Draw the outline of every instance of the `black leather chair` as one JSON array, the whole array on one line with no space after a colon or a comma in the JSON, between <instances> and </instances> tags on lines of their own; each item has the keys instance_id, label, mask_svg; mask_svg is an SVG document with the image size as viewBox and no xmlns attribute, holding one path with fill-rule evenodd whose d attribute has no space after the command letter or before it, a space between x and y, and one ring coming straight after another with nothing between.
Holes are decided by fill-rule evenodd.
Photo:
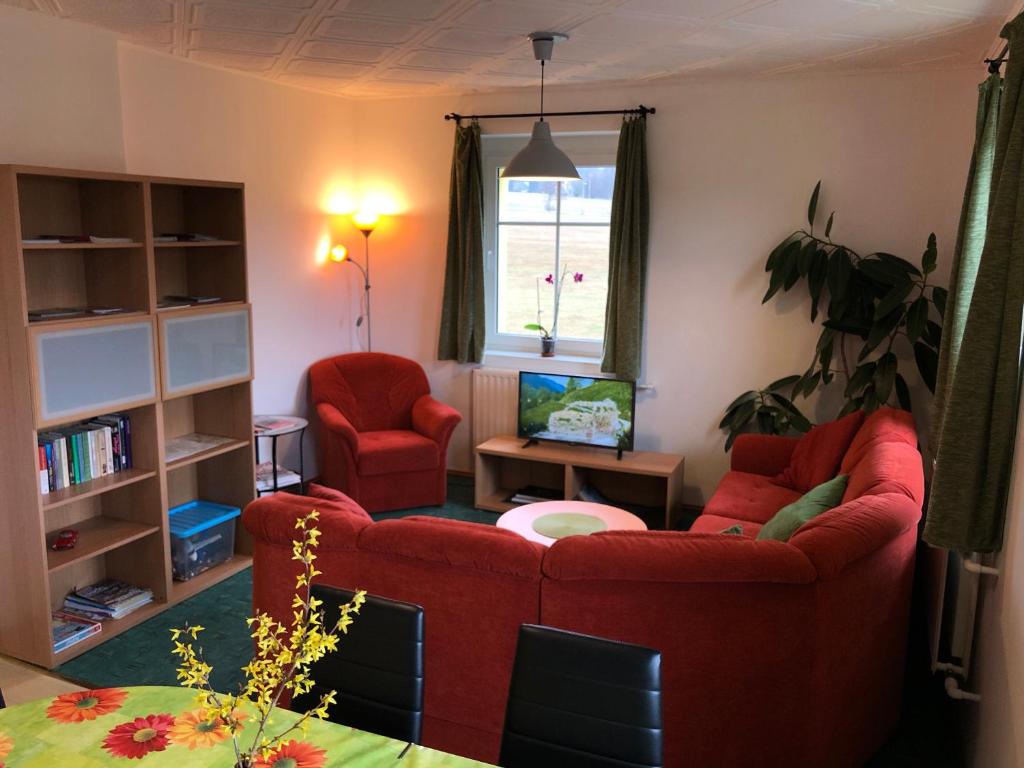
<instances>
[{"instance_id":1,"label":"black leather chair","mask_svg":"<svg viewBox=\"0 0 1024 768\"><path fill-rule=\"evenodd\" d=\"M506 768L661 768L663 759L660 668L661 653L650 648L534 625L521 626L511 682L499 763Z\"/></svg>"},{"instance_id":2,"label":"black leather chair","mask_svg":"<svg viewBox=\"0 0 1024 768\"><path fill-rule=\"evenodd\" d=\"M337 691L337 700L327 713L331 721L408 742L419 743L422 731L424 614L422 607L367 594L366 601L347 634L342 637L338 650L326 656L311 667L311 675L317 684L310 692L293 698L292 710L304 711L317 705L322 695L331 689ZM341 605L352 599L353 592L315 584L311 593L323 603L325 626L331 626L338 621Z\"/></svg>"}]
</instances>

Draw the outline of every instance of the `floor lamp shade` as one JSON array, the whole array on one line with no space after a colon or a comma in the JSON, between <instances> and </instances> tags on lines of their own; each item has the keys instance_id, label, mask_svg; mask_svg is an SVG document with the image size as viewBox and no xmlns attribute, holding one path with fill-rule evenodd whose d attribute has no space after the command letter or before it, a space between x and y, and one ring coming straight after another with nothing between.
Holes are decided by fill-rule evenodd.
<instances>
[{"instance_id":1,"label":"floor lamp shade","mask_svg":"<svg viewBox=\"0 0 1024 768\"><path fill-rule=\"evenodd\" d=\"M565 181L578 180L580 176L574 164L554 143L551 136L550 124L541 119L534 123L530 140L522 150L514 156L501 174L501 178L510 179L546 181Z\"/></svg>"}]
</instances>

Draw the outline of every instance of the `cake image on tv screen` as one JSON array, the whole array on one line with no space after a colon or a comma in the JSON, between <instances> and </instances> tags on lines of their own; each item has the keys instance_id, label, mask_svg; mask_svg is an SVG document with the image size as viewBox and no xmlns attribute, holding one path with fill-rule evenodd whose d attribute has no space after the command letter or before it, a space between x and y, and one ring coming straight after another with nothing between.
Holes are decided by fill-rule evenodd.
<instances>
[{"instance_id":1,"label":"cake image on tv screen","mask_svg":"<svg viewBox=\"0 0 1024 768\"><path fill-rule=\"evenodd\" d=\"M588 444L612 448L632 449L632 437L634 393L632 382L606 379L522 372L520 376L519 411L519 432L522 437Z\"/></svg>"}]
</instances>

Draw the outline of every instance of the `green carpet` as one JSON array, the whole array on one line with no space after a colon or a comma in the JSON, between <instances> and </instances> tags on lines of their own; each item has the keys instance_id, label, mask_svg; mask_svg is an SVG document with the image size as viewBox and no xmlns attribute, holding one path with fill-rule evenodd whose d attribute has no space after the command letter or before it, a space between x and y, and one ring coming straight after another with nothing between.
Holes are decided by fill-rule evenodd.
<instances>
[{"instance_id":1,"label":"green carpet","mask_svg":"<svg viewBox=\"0 0 1024 768\"><path fill-rule=\"evenodd\" d=\"M108 687L134 685L176 685L175 660L171 655L170 628L198 624L206 628L200 637L206 658L214 669L211 681L216 690L235 691L243 678L241 667L250 659L252 647L245 620L252 613L252 579L251 568L239 573L58 667L55 673L88 687ZM444 506L426 507L376 514L374 520L393 519L413 515L425 515L493 524L498 515L473 508L473 483L471 478L452 477L449 482L448 500Z\"/></svg>"}]
</instances>

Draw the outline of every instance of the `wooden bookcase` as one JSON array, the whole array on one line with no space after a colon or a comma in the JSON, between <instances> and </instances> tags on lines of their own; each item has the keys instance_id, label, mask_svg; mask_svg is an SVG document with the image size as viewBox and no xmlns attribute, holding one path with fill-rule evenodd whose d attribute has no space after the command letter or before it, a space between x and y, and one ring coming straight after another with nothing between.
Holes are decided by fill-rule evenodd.
<instances>
[{"instance_id":1,"label":"wooden bookcase","mask_svg":"<svg viewBox=\"0 0 1024 768\"><path fill-rule=\"evenodd\" d=\"M233 559L183 583L172 579L167 511L170 507L196 498L243 507L255 497L251 394L252 366L251 309L248 303L243 188L242 184L0 165L0 424L0 652L46 667L56 666L250 565L250 542L238 524ZM115 412L130 414L133 468L54 492L40 493L37 434ZM51 615L70 590L108 576L153 589L154 602L119 620L105 622L102 632L58 654L52 653ZM166 441L193 433L221 437L211 449L167 462ZM116 307L117 313L30 321L30 312L56 307ZM79 531L78 545L60 553L48 547L55 532L71 526ZM44 235L73 235L123 239L127 242L30 243ZM218 297L218 301L194 306L159 308L167 295ZM164 242L161 234L199 232L215 240Z\"/></svg>"},{"instance_id":2,"label":"wooden bookcase","mask_svg":"<svg viewBox=\"0 0 1024 768\"><path fill-rule=\"evenodd\" d=\"M517 506L506 500L519 489L530 485L551 490L554 495L566 500L575 500L582 487L589 485L608 498L658 510L658 519L647 521L649 528L674 529L682 513L682 489L684 470L684 456L674 454L647 452L627 452L620 461L613 450L545 442L525 447L525 439L512 436L496 436L476 447L475 504L477 508L503 513Z\"/></svg>"}]
</instances>

